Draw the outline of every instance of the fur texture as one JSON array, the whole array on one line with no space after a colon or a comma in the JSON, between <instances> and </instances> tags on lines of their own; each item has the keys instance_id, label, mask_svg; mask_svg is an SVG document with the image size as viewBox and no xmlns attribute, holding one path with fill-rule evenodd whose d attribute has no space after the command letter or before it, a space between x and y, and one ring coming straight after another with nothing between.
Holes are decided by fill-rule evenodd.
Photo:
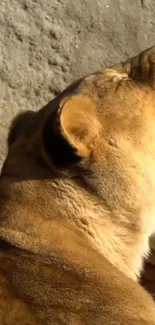
<instances>
[{"instance_id":1,"label":"fur texture","mask_svg":"<svg viewBox=\"0 0 155 325\"><path fill-rule=\"evenodd\" d=\"M155 48L151 48L129 61L89 76L71 86L37 113L26 113L24 122L24 115L17 117L13 122L10 130L8 142L8 155L4 164L0 180L0 291L0 323L11 325L44 324L103 325L151 325L155 324L155 311L153 299L137 282L142 268L144 259L149 252L148 239L155 230L155 73Z\"/></svg>"}]
</instances>

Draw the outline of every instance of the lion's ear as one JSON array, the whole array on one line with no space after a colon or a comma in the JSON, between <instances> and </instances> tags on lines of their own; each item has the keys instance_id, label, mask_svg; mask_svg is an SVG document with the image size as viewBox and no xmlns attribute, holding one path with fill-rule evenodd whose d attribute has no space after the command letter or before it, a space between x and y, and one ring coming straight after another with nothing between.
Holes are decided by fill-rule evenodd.
<instances>
[{"instance_id":1,"label":"lion's ear","mask_svg":"<svg viewBox=\"0 0 155 325\"><path fill-rule=\"evenodd\" d=\"M65 99L60 102L59 107L58 114L52 118L52 122L50 117L46 124L44 132L44 141L46 152L53 162L56 157L56 163L62 164L73 163L82 158L89 158L94 148L99 140L101 125L97 117L96 105L93 100L89 97L84 95L75 95Z\"/></svg>"},{"instance_id":2,"label":"lion's ear","mask_svg":"<svg viewBox=\"0 0 155 325\"><path fill-rule=\"evenodd\" d=\"M101 126L97 118L96 107L94 103L91 98L85 96L79 95L80 96L75 96L68 99L63 102L61 107L60 122L62 130L64 136L70 144L72 146L76 149L77 155L84 157L88 157L93 149L94 146L97 142L99 138L99 134L100 132Z\"/></svg>"},{"instance_id":3,"label":"lion's ear","mask_svg":"<svg viewBox=\"0 0 155 325\"><path fill-rule=\"evenodd\" d=\"M149 85L153 89L155 89L155 46L153 47L148 49L140 53L136 56L118 65L112 67L112 69L113 69L121 74L125 74L130 78L141 83Z\"/></svg>"},{"instance_id":4,"label":"lion's ear","mask_svg":"<svg viewBox=\"0 0 155 325\"><path fill-rule=\"evenodd\" d=\"M129 74L133 79L149 85L154 89L155 89L155 47L150 48L142 52L138 55L130 60L129 61L125 66L127 69L127 66L129 70Z\"/></svg>"}]
</instances>

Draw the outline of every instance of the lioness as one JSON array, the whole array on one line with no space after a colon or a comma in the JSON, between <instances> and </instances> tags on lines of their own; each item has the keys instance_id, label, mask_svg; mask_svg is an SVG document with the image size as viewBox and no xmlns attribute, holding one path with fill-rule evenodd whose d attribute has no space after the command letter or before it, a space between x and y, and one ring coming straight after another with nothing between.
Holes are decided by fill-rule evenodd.
<instances>
[{"instance_id":1,"label":"lioness","mask_svg":"<svg viewBox=\"0 0 155 325\"><path fill-rule=\"evenodd\" d=\"M152 298L137 282L141 272L144 258L148 253L148 239L155 230L155 47L126 62L88 76L72 85L38 112L27 112L16 117L11 126L8 138L8 155L4 164L0 180L0 325L37 325L41 324L50 325L58 324L85 325L155 325L155 306Z\"/></svg>"}]
</instances>

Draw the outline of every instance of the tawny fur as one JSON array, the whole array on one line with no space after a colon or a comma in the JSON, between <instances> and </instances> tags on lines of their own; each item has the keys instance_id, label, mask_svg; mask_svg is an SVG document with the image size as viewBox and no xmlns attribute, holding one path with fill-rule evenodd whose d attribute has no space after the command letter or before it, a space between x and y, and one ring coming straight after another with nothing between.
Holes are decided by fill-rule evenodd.
<instances>
[{"instance_id":1,"label":"tawny fur","mask_svg":"<svg viewBox=\"0 0 155 325\"><path fill-rule=\"evenodd\" d=\"M149 252L148 239L155 230L155 87L155 48L151 48L129 61L89 76L70 87L37 113L29 113L24 124L24 115L17 117L10 130L8 155L4 164L0 182L0 324L13 325L41 324L106 325L151 325L155 324L155 311L153 299L138 283L144 260Z\"/></svg>"}]
</instances>

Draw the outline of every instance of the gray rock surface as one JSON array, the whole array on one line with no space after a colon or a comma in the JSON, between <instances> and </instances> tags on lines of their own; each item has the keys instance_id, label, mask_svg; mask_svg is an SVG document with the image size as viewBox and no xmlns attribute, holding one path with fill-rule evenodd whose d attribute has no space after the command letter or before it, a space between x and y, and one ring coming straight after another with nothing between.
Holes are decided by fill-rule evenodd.
<instances>
[{"instance_id":1,"label":"gray rock surface","mask_svg":"<svg viewBox=\"0 0 155 325\"><path fill-rule=\"evenodd\" d=\"M84 75L126 58L155 43L155 0L40 0L0 0L0 133L1 137L0 154L0 166L6 151L6 137L10 121L17 111L31 108L35 110L39 108L68 85L72 81Z\"/></svg>"}]
</instances>

